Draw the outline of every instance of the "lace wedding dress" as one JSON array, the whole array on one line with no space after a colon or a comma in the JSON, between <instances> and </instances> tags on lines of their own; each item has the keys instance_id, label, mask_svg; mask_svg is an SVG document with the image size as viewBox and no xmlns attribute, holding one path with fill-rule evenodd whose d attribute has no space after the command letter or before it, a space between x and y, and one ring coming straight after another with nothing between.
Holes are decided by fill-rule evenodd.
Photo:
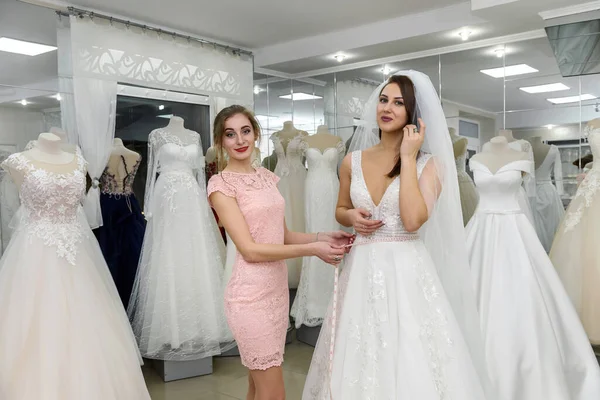
<instances>
[{"instance_id":1,"label":"lace wedding dress","mask_svg":"<svg viewBox=\"0 0 600 400\"><path fill-rule=\"evenodd\" d=\"M305 183L305 211L306 231L311 232L329 232L341 229L335 218L335 210L339 191L338 168L339 161L345 155L345 148L344 143L340 141L337 147L328 148L322 151L316 148L308 148L305 141L304 152L308 166L308 172ZM300 282L290 315L294 318L296 328L302 326L315 327L321 325L326 314L328 305L333 291L334 279L334 269L316 257L304 257Z\"/></svg>"},{"instance_id":2,"label":"lace wedding dress","mask_svg":"<svg viewBox=\"0 0 600 400\"><path fill-rule=\"evenodd\" d=\"M462 154L455 159L458 179L460 195L463 220L465 226L471 218L477 207L478 201L478 196L473 181L466 171L466 163L468 151L466 145ZM462 137L458 136L452 136L453 144L460 140L466 140Z\"/></svg>"},{"instance_id":3,"label":"lace wedding dress","mask_svg":"<svg viewBox=\"0 0 600 400\"><path fill-rule=\"evenodd\" d=\"M21 205L15 218L15 228L12 239L0 263L0 354L0 392L5 400L150 400L140 368L139 352L120 299L97 242L87 223L81 205L85 196L86 163L79 153L70 165L59 166L65 173L50 172L37 166L20 152L10 156L3 166L20 171L24 177L20 192Z\"/></svg>"},{"instance_id":4,"label":"lace wedding dress","mask_svg":"<svg viewBox=\"0 0 600 400\"><path fill-rule=\"evenodd\" d=\"M512 161L493 173L482 163L472 160L470 164L480 195L479 208L467 226L467 245L470 260L472 280L476 292L489 374L497 394L497 400L588 400L600 398L600 369L575 311L533 227L523 213L518 200L523 172L529 173L533 168L533 162L526 160Z\"/></svg>"},{"instance_id":5,"label":"lace wedding dress","mask_svg":"<svg viewBox=\"0 0 600 400\"><path fill-rule=\"evenodd\" d=\"M152 359L179 361L195 360L219 354L235 346L225 319L223 297L224 244L208 202L204 180L204 164L199 135L192 131L175 134L166 129L157 129L149 135L148 168L148 177L146 185L145 209L148 220L140 262L128 310L131 322L143 356Z\"/></svg>"},{"instance_id":6,"label":"lace wedding dress","mask_svg":"<svg viewBox=\"0 0 600 400\"><path fill-rule=\"evenodd\" d=\"M536 229L538 236L547 253L550 251L555 234L561 221L564 216L565 212L563 204L560 195L563 191L562 172L562 166L560 158L560 153L557 147L552 145L542 164L535 170L536 184L536 200L534 210L533 208ZM555 184L552 183L551 173L555 174L554 175Z\"/></svg>"},{"instance_id":7,"label":"lace wedding dress","mask_svg":"<svg viewBox=\"0 0 600 400\"><path fill-rule=\"evenodd\" d=\"M365 208L372 213L372 218L385 222L384 226L369 237L358 236L340 274L336 332L331 379L329 372L330 358L332 307L328 312L316 347L303 394L303 400L395 400L399 399L438 400L442 399L485 400L485 394L460 327L441 284L436 267L419 235L405 230L399 214L400 177L395 177L377 206L368 191L361 167L361 151L352 152L352 165L350 194L353 206ZM417 167L420 187L430 187L436 180L435 165L428 154L421 154L417 160ZM436 194L425 189L427 204L435 203Z\"/></svg>"},{"instance_id":8,"label":"lace wedding dress","mask_svg":"<svg viewBox=\"0 0 600 400\"><path fill-rule=\"evenodd\" d=\"M559 227L551 249L550 256L555 267L568 293L578 312L590 340L595 345L600 345L600 236L599 232L600 210L600 162L595 162L580 185L566 212L565 216ZM600 129L589 131L588 140L595 158L600 157Z\"/></svg>"},{"instance_id":9,"label":"lace wedding dress","mask_svg":"<svg viewBox=\"0 0 600 400\"><path fill-rule=\"evenodd\" d=\"M299 134L290 139L282 139L277 133L270 136L274 146L274 150L277 156L277 165L274 172L280 179L278 187L286 203L285 218L289 231L305 232L305 218L304 213L306 168L303 163L303 150L304 136ZM302 258L287 260L288 272L289 279L288 282L290 288L297 288L299 284L302 265Z\"/></svg>"}]
</instances>

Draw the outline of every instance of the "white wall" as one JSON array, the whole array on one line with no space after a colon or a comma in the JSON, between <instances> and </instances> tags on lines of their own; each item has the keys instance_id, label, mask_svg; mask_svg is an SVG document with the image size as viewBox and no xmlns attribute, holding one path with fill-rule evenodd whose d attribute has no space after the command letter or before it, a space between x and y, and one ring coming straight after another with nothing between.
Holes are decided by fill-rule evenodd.
<instances>
[{"instance_id":1,"label":"white wall","mask_svg":"<svg viewBox=\"0 0 600 400\"><path fill-rule=\"evenodd\" d=\"M15 145L17 151L23 150L27 143L31 140L35 139L40 133L44 131L44 117L41 112L25 110L14 107L0 107L0 145Z\"/></svg>"}]
</instances>

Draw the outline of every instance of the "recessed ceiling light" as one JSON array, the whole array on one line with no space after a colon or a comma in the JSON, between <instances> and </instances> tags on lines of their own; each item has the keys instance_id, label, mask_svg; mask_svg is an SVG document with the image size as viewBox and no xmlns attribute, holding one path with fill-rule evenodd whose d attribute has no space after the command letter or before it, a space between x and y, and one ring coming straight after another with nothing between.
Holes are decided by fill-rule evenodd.
<instances>
[{"instance_id":1,"label":"recessed ceiling light","mask_svg":"<svg viewBox=\"0 0 600 400\"><path fill-rule=\"evenodd\" d=\"M520 90L531 94L540 93L553 92L558 91L569 90L569 87L561 83L552 83L554 84L549 84L534 86L525 87L521 87Z\"/></svg>"},{"instance_id":2,"label":"recessed ceiling light","mask_svg":"<svg viewBox=\"0 0 600 400\"><path fill-rule=\"evenodd\" d=\"M505 50L504 48L500 48L495 50L496 57L501 58L505 55Z\"/></svg>"},{"instance_id":3,"label":"recessed ceiling light","mask_svg":"<svg viewBox=\"0 0 600 400\"><path fill-rule=\"evenodd\" d=\"M549 130L551 130L557 125L550 124L545 125L543 126Z\"/></svg>"},{"instance_id":4,"label":"recessed ceiling light","mask_svg":"<svg viewBox=\"0 0 600 400\"><path fill-rule=\"evenodd\" d=\"M157 115L157 117L162 118L169 119L173 117L173 114L166 114L164 115Z\"/></svg>"},{"instance_id":5,"label":"recessed ceiling light","mask_svg":"<svg viewBox=\"0 0 600 400\"><path fill-rule=\"evenodd\" d=\"M5 37L0 37L0 51L8 52L30 56L34 56L56 50L58 47L33 43L9 38Z\"/></svg>"},{"instance_id":6,"label":"recessed ceiling light","mask_svg":"<svg viewBox=\"0 0 600 400\"><path fill-rule=\"evenodd\" d=\"M550 98L546 100L554 104L561 104L572 103L589 100L593 100L597 98L597 97L590 94L582 94L584 95L555 98Z\"/></svg>"},{"instance_id":7,"label":"recessed ceiling light","mask_svg":"<svg viewBox=\"0 0 600 400\"><path fill-rule=\"evenodd\" d=\"M25 99L24 99L20 101L20 104L24 106L27 106L29 104L27 100Z\"/></svg>"},{"instance_id":8,"label":"recessed ceiling light","mask_svg":"<svg viewBox=\"0 0 600 400\"><path fill-rule=\"evenodd\" d=\"M163 105L159 105L158 108L160 111L164 110L165 106Z\"/></svg>"},{"instance_id":9,"label":"recessed ceiling light","mask_svg":"<svg viewBox=\"0 0 600 400\"><path fill-rule=\"evenodd\" d=\"M57 95L51 96L54 97L57 101L61 101L62 99L62 97L60 93L55 94Z\"/></svg>"},{"instance_id":10,"label":"recessed ceiling light","mask_svg":"<svg viewBox=\"0 0 600 400\"><path fill-rule=\"evenodd\" d=\"M285 99L289 99L297 101L304 100L322 99L322 97L306 93L301 92L297 92L292 94L279 96L279 98Z\"/></svg>"},{"instance_id":11,"label":"recessed ceiling light","mask_svg":"<svg viewBox=\"0 0 600 400\"><path fill-rule=\"evenodd\" d=\"M468 30L464 30L458 33L458 34L462 39L463 41L467 41L470 37L472 33L472 32Z\"/></svg>"},{"instance_id":12,"label":"recessed ceiling light","mask_svg":"<svg viewBox=\"0 0 600 400\"><path fill-rule=\"evenodd\" d=\"M348 57L344 54L337 54L332 57L335 58L338 62L342 62Z\"/></svg>"},{"instance_id":13,"label":"recessed ceiling light","mask_svg":"<svg viewBox=\"0 0 600 400\"><path fill-rule=\"evenodd\" d=\"M261 86L256 85L253 90L254 94L258 94L257 95L264 91L265 90L260 87Z\"/></svg>"},{"instance_id":14,"label":"recessed ceiling light","mask_svg":"<svg viewBox=\"0 0 600 400\"><path fill-rule=\"evenodd\" d=\"M380 70L384 75L388 75L394 71L395 70L387 66L385 66Z\"/></svg>"},{"instance_id":15,"label":"recessed ceiling light","mask_svg":"<svg viewBox=\"0 0 600 400\"><path fill-rule=\"evenodd\" d=\"M539 72L538 70L529 66L525 64L520 64L516 65L490 69L486 69L479 71L494 78L499 78L519 75L532 73Z\"/></svg>"}]
</instances>

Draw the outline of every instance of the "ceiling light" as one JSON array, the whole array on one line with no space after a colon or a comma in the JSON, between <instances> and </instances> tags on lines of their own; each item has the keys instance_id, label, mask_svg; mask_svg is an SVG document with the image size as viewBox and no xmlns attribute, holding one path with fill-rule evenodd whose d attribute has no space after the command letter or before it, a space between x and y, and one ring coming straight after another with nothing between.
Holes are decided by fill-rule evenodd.
<instances>
[{"instance_id":1,"label":"ceiling light","mask_svg":"<svg viewBox=\"0 0 600 400\"><path fill-rule=\"evenodd\" d=\"M164 110L165 106L163 105L159 105L158 108L160 111Z\"/></svg>"},{"instance_id":2,"label":"ceiling light","mask_svg":"<svg viewBox=\"0 0 600 400\"><path fill-rule=\"evenodd\" d=\"M169 119L173 117L173 114L166 114L164 115L159 115L156 117L162 118Z\"/></svg>"},{"instance_id":3,"label":"ceiling light","mask_svg":"<svg viewBox=\"0 0 600 400\"><path fill-rule=\"evenodd\" d=\"M322 97L306 93L301 92L297 92L292 94L279 96L279 98L285 99L289 99L297 101L306 100L322 99Z\"/></svg>"},{"instance_id":4,"label":"ceiling light","mask_svg":"<svg viewBox=\"0 0 600 400\"><path fill-rule=\"evenodd\" d=\"M505 55L505 50L504 48L500 48L495 50L496 57L501 58Z\"/></svg>"},{"instance_id":5,"label":"ceiling light","mask_svg":"<svg viewBox=\"0 0 600 400\"><path fill-rule=\"evenodd\" d=\"M56 50L58 47L39 44L4 37L0 37L0 51L26 55L29 56L34 56Z\"/></svg>"},{"instance_id":6,"label":"ceiling light","mask_svg":"<svg viewBox=\"0 0 600 400\"><path fill-rule=\"evenodd\" d=\"M258 94L264 91L265 90L260 87L261 86L256 85L253 90L254 94L255 94L259 95Z\"/></svg>"},{"instance_id":7,"label":"ceiling light","mask_svg":"<svg viewBox=\"0 0 600 400\"><path fill-rule=\"evenodd\" d=\"M550 124L545 125L543 126L549 130L551 130L557 125Z\"/></svg>"},{"instance_id":8,"label":"ceiling light","mask_svg":"<svg viewBox=\"0 0 600 400\"><path fill-rule=\"evenodd\" d=\"M62 99L62 97L60 93L58 93L54 96L53 96L57 101L61 101Z\"/></svg>"},{"instance_id":9,"label":"ceiling light","mask_svg":"<svg viewBox=\"0 0 600 400\"><path fill-rule=\"evenodd\" d=\"M534 86L525 87L521 87L520 90L532 94L539 93L543 93L559 91L567 90L571 89L569 87L561 83L552 83L554 84L549 84Z\"/></svg>"},{"instance_id":10,"label":"ceiling light","mask_svg":"<svg viewBox=\"0 0 600 400\"><path fill-rule=\"evenodd\" d=\"M337 54L332 57L334 58L339 62L343 62L347 57L346 55L342 54Z\"/></svg>"},{"instance_id":11,"label":"ceiling light","mask_svg":"<svg viewBox=\"0 0 600 400\"><path fill-rule=\"evenodd\" d=\"M385 75L388 75L395 70L393 70L393 69L387 66L383 67L380 71Z\"/></svg>"},{"instance_id":12,"label":"ceiling light","mask_svg":"<svg viewBox=\"0 0 600 400\"><path fill-rule=\"evenodd\" d=\"M24 106L27 106L29 104L27 100L25 99L24 99L20 101L20 104Z\"/></svg>"},{"instance_id":13,"label":"ceiling light","mask_svg":"<svg viewBox=\"0 0 600 400\"><path fill-rule=\"evenodd\" d=\"M458 35L462 38L463 41L467 41L471 35L472 33L473 32L466 30L460 31Z\"/></svg>"},{"instance_id":14,"label":"ceiling light","mask_svg":"<svg viewBox=\"0 0 600 400\"><path fill-rule=\"evenodd\" d=\"M525 64L520 64L516 65L490 69L486 69L479 71L494 78L499 78L520 75L532 73L539 72L538 70L529 66Z\"/></svg>"},{"instance_id":15,"label":"ceiling light","mask_svg":"<svg viewBox=\"0 0 600 400\"><path fill-rule=\"evenodd\" d=\"M584 95L555 98L550 98L546 100L554 104L561 104L572 103L589 100L593 100L597 98L598 97L588 94L582 94Z\"/></svg>"}]
</instances>

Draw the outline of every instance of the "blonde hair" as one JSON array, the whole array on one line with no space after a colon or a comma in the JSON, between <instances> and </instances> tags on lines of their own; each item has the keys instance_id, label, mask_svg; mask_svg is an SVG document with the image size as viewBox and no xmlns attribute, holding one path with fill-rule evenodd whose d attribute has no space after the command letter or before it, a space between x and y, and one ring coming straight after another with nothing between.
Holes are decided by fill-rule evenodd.
<instances>
[{"instance_id":1,"label":"blonde hair","mask_svg":"<svg viewBox=\"0 0 600 400\"><path fill-rule=\"evenodd\" d=\"M253 112L249 110L245 107L240 105L232 105L223 109L216 115L213 126L214 126L213 139L214 146L217 151L217 166L219 171L223 170L226 166L226 161L223 149L223 138L225 134L225 125L227 120L235 115L242 114L248 119L254 132L255 140L260 143L261 134L261 128Z\"/></svg>"}]
</instances>

